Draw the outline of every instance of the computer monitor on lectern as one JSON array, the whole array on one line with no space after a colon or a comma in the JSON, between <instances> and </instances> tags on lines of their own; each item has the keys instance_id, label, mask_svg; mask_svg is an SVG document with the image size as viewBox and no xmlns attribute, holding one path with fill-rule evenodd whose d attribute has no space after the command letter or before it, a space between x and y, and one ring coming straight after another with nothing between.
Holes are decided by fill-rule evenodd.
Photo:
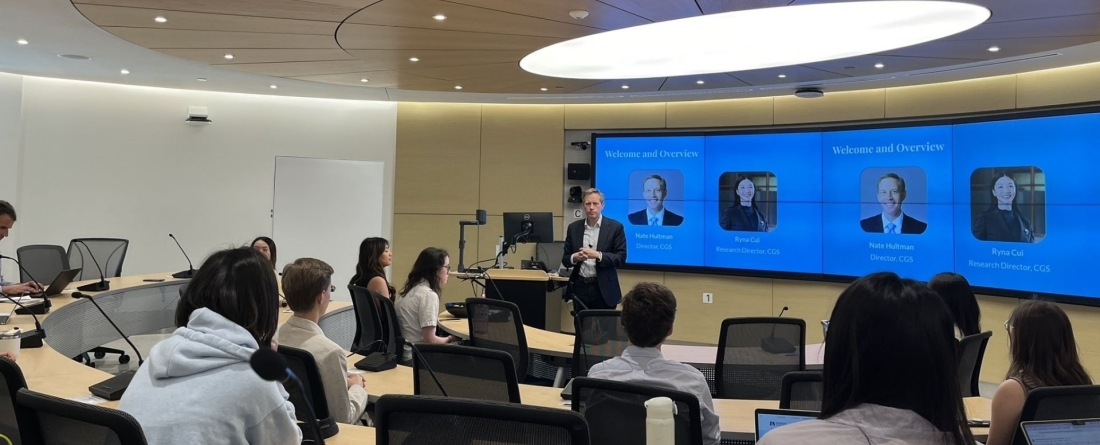
<instances>
[{"instance_id":1,"label":"computer monitor on lectern","mask_svg":"<svg viewBox=\"0 0 1100 445\"><path fill-rule=\"evenodd\" d=\"M509 246L520 243L532 243L551 242L555 241L553 226L553 214L549 212L507 212L503 214L504 232L504 243Z\"/></svg>"}]
</instances>

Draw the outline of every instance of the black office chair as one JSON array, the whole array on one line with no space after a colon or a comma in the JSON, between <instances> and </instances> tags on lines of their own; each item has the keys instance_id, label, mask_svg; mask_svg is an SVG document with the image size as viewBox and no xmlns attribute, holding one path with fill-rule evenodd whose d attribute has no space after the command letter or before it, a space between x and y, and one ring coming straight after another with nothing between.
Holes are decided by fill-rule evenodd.
<instances>
[{"instance_id":1,"label":"black office chair","mask_svg":"<svg viewBox=\"0 0 1100 445\"><path fill-rule=\"evenodd\" d=\"M430 345L426 344L416 346L420 353L413 356L414 395L444 396L440 384L446 392L445 396L504 402L521 403L518 383L512 358L509 354L502 351L454 345ZM439 381L438 385L432 377L432 372Z\"/></svg>"},{"instance_id":2,"label":"black office chair","mask_svg":"<svg viewBox=\"0 0 1100 445\"><path fill-rule=\"evenodd\" d=\"M677 405L674 418L675 430L675 445L701 445L703 441L700 403L696 396L690 393L642 385L607 380L579 377L571 382L573 393L571 405L572 410L582 414L587 421L592 442L603 445L633 445L646 443L646 425L647 411L644 405L647 400L658 397L668 397Z\"/></svg>"},{"instance_id":3,"label":"black office chair","mask_svg":"<svg viewBox=\"0 0 1100 445\"><path fill-rule=\"evenodd\" d=\"M68 263L71 268L81 268L81 272L76 276L76 281L99 279L103 276L109 278L121 276L122 268L129 241L125 239L105 238L77 238L70 241L68 248ZM108 354L119 354L119 364L129 363L130 358L123 350L103 347L97 347L88 352L93 354L96 359L102 359ZM90 366L94 366L86 353L78 358Z\"/></svg>"},{"instance_id":4,"label":"black office chair","mask_svg":"<svg viewBox=\"0 0 1100 445\"><path fill-rule=\"evenodd\" d=\"M23 374L17 364L5 358L0 357L0 435L4 435L15 445L22 444L17 417L15 402L16 395L19 390L27 387Z\"/></svg>"},{"instance_id":5,"label":"black office chair","mask_svg":"<svg viewBox=\"0 0 1100 445\"><path fill-rule=\"evenodd\" d=\"M67 445L71 444L104 445L146 445L147 441L138 422L126 412L68 400L31 391L25 388L19 390L16 399L20 429L25 444L46 445Z\"/></svg>"},{"instance_id":6,"label":"black office chair","mask_svg":"<svg viewBox=\"0 0 1100 445\"><path fill-rule=\"evenodd\" d=\"M587 376L589 370L596 364L621 355L628 345L628 339L625 331L620 322L621 312L616 310L583 310L576 313L574 320L575 336L572 361L572 374L573 378Z\"/></svg>"},{"instance_id":7,"label":"black office chair","mask_svg":"<svg viewBox=\"0 0 1100 445\"><path fill-rule=\"evenodd\" d=\"M801 371L786 373L782 379L782 387L779 408L812 411L820 411L823 401L823 373L819 371Z\"/></svg>"},{"instance_id":8,"label":"black office chair","mask_svg":"<svg viewBox=\"0 0 1100 445\"><path fill-rule=\"evenodd\" d=\"M427 396L382 395L377 402L375 413L376 443L391 445L468 445L472 443L490 443L502 445L590 445L588 425L582 416L572 411L507 403Z\"/></svg>"},{"instance_id":9,"label":"black office chair","mask_svg":"<svg viewBox=\"0 0 1100 445\"><path fill-rule=\"evenodd\" d=\"M63 271L69 269L68 255L63 247L58 245L40 245L23 246L17 249L17 258L22 266L20 270L20 282L32 281L32 277L26 273L28 272L43 285L48 285Z\"/></svg>"},{"instance_id":10,"label":"black office chair","mask_svg":"<svg viewBox=\"0 0 1100 445\"><path fill-rule=\"evenodd\" d=\"M330 413L322 379L314 358L308 351L279 344L278 351L287 361L288 367L302 382L303 392L309 396L313 411L324 438L328 438L338 433L338 427L336 421ZM309 411L306 407L295 404L295 412L300 422L307 422L301 416ZM309 429L303 429L303 435ZM294 398L290 398L293 404Z\"/></svg>"},{"instance_id":11,"label":"black office chair","mask_svg":"<svg viewBox=\"0 0 1100 445\"><path fill-rule=\"evenodd\" d=\"M84 280L99 279L103 274L107 278L120 277L129 241L125 239L105 238L78 238L70 241L68 251L69 267L82 269L76 280L79 281ZM97 261L99 266L95 266Z\"/></svg>"},{"instance_id":12,"label":"black office chair","mask_svg":"<svg viewBox=\"0 0 1100 445\"><path fill-rule=\"evenodd\" d=\"M1018 422L1031 421L1084 419L1089 418L1100 418L1100 385L1081 385L1077 386L1042 387L1029 391ZM1017 426L1013 441L1013 445L1028 445L1021 428Z\"/></svg>"},{"instance_id":13,"label":"black office chair","mask_svg":"<svg viewBox=\"0 0 1100 445\"><path fill-rule=\"evenodd\" d=\"M376 302L371 292L367 288L351 285L348 286L355 315L356 326L354 339L350 349L361 355L367 355L372 352L382 350L382 345L378 342L382 337L382 329L380 322L379 306Z\"/></svg>"},{"instance_id":14,"label":"black office chair","mask_svg":"<svg viewBox=\"0 0 1100 445\"><path fill-rule=\"evenodd\" d=\"M789 372L805 371L805 323L802 319L771 317L726 318L722 323L715 368L715 389L717 398L764 400L780 400L783 376Z\"/></svg>"},{"instance_id":15,"label":"black office chair","mask_svg":"<svg viewBox=\"0 0 1100 445\"><path fill-rule=\"evenodd\" d=\"M992 335L992 330L964 337L959 341L958 350L958 364L957 373L962 397L975 397L980 396L979 389L980 370L988 342Z\"/></svg>"},{"instance_id":16,"label":"black office chair","mask_svg":"<svg viewBox=\"0 0 1100 445\"><path fill-rule=\"evenodd\" d=\"M529 352L521 315L517 306L510 302L484 298L469 298L465 301L468 316L469 336L470 346L503 351L509 353L512 357L516 366L516 375L521 380L526 379L529 357Z\"/></svg>"},{"instance_id":17,"label":"black office chair","mask_svg":"<svg viewBox=\"0 0 1100 445\"><path fill-rule=\"evenodd\" d=\"M384 353L395 355L399 362L402 357L405 341L401 332L400 322L396 314L396 310L393 301L373 291L372 295L378 304L380 320L381 339L384 345Z\"/></svg>"}]
</instances>

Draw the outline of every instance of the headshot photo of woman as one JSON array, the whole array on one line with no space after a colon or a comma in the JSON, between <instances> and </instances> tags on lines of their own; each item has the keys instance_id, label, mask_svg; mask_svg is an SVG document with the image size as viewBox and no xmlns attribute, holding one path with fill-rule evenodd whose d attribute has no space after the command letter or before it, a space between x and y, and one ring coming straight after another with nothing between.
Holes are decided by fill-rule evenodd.
<instances>
[{"instance_id":1,"label":"headshot photo of woman","mask_svg":"<svg viewBox=\"0 0 1100 445\"><path fill-rule=\"evenodd\" d=\"M972 233L978 240L991 241L1030 243L1035 243L1034 226L1030 220L1022 214L1017 204L1017 182L1007 171L994 174L989 190L993 197L987 211L974 215L972 222Z\"/></svg>"},{"instance_id":2,"label":"headshot photo of woman","mask_svg":"<svg viewBox=\"0 0 1100 445\"><path fill-rule=\"evenodd\" d=\"M739 175L734 182L735 188L736 200L734 204L721 211L719 223L724 230L731 231L766 232L769 228L766 214L762 212L757 203L756 197L757 193L754 181L746 175Z\"/></svg>"}]
</instances>

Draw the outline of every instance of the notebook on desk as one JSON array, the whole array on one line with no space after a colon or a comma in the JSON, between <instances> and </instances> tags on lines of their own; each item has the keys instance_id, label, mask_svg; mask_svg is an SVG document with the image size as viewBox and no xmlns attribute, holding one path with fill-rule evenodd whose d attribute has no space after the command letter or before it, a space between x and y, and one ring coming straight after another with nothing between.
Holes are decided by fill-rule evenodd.
<instances>
[{"instance_id":1,"label":"notebook on desk","mask_svg":"<svg viewBox=\"0 0 1100 445\"><path fill-rule=\"evenodd\" d=\"M1100 419L1092 419L1061 420L1045 421L1026 421L1021 423L1027 443L1031 445L1100 445Z\"/></svg>"}]
</instances>

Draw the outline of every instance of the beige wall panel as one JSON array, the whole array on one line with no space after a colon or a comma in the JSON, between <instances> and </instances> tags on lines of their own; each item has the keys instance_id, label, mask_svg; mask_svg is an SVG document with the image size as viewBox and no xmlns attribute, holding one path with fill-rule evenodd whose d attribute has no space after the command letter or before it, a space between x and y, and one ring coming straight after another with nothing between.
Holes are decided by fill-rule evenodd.
<instances>
[{"instance_id":1,"label":"beige wall panel","mask_svg":"<svg viewBox=\"0 0 1100 445\"><path fill-rule=\"evenodd\" d=\"M725 318L749 316L765 316L771 313L772 295L772 279L677 273L665 273L665 283L677 297L677 317L672 338L679 341L698 342L708 344L717 344L721 323ZM704 304L701 297L704 292L714 293L714 303Z\"/></svg>"},{"instance_id":2,"label":"beige wall panel","mask_svg":"<svg viewBox=\"0 0 1100 445\"><path fill-rule=\"evenodd\" d=\"M1100 101L1100 88L1096 88L1096 79L1100 77L1100 62L1083 65L1017 74L1017 108L1024 108L1095 101Z\"/></svg>"},{"instance_id":3,"label":"beige wall panel","mask_svg":"<svg viewBox=\"0 0 1100 445\"><path fill-rule=\"evenodd\" d=\"M858 91L827 93L824 97L813 99L798 98L792 95L786 96L778 96L774 98L774 124L788 124L861 120L880 119L884 118L884 90L880 89Z\"/></svg>"},{"instance_id":4,"label":"beige wall panel","mask_svg":"<svg viewBox=\"0 0 1100 445\"><path fill-rule=\"evenodd\" d=\"M983 331L992 331L993 335L988 344L984 357L981 371L980 380L988 382L999 383L1003 381L1009 365L1009 347L1007 333L1002 326L1004 322L1018 304L1019 299L979 295L978 300L981 313L981 327Z\"/></svg>"},{"instance_id":5,"label":"beige wall panel","mask_svg":"<svg viewBox=\"0 0 1100 445\"><path fill-rule=\"evenodd\" d=\"M482 145L480 189L480 207L491 213L549 211L560 217L562 210L562 200L564 152L563 105L484 105L482 111ZM560 224L553 233L560 233Z\"/></svg>"},{"instance_id":6,"label":"beige wall panel","mask_svg":"<svg viewBox=\"0 0 1100 445\"><path fill-rule=\"evenodd\" d=\"M458 239L457 232L458 222L467 217L452 215L425 215L396 213L394 217L394 227L392 244L393 262L391 269L391 284L399 291L405 283L408 275L420 252L427 247L436 247L446 249L451 256L451 271L457 270L458 258ZM452 277L443 288L442 301L462 301L471 294L469 284ZM477 231L467 231L467 248L478 244Z\"/></svg>"},{"instance_id":7,"label":"beige wall panel","mask_svg":"<svg viewBox=\"0 0 1100 445\"><path fill-rule=\"evenodd\" d=\"M667 107L667 128L730 127L769 125L773 124L773 98L760 98L685 102L668 102Z\"/></svg>"},{"instance_id":8,"label":"beige wall panel","mask_svg":"<svg viewBox=\"0 0 1100 445\"><path fill-rule=\"evenodd\" d=\"M886 118L944 115L996 110L1012 109L1016 107L1016 76L999 76L987 78L905 87L889 88L885 90Z\"/></svg>"},{"instance_id":9,"label":"beige wall panel","mask_svg":"<svg viewBox=\"0 0 1100 445\"><path fill-rule=\"evenodd\" d=\"M1093 379L1094 383L1100 382L1100 342L1095 341L1100 338L1100 308L1065 304L1060 304L1070 320L1079 350L1081 360L1083 365Z\"/></svg>"},{"instance_id":10,"label":"beige wall panel","mask_svg":"<svg viewBox=\"0 0 1100 445\"><path fill-rule=\"evenodd\" d=\"M665 124L666 103L639 103L637 104L602 104L580 105L564 105L564 112L565 129L618 129L641 128L663 128Z\"/></svg>"},{"instance_id":11,"label":"beige wall panel","mask_svg":"<svg viewBox=\"0 0 1100 445\"><path fill-rule=\"evenodd\" d=\"M800 318L806 321L806 344L824 343L824 336L820 321L829 319L833 308L840 293L847 287L845 284L810 281L780 280L773 280L773 302L771 315L778 315L781 309L786 305L789 309L785 312L784 317Z\"/></svg>"},{"instance_id":12,"label":"beige wall panel","mask_svg":"<svg viewBox=\"0 0 1100 445\"><path fill-rule=\"evenodd\" d=\"M478 204L480 153L481 105L471 104L402 103L398 104L397 149L395 165L395 213L410 213L472 215ZM457 222L445 233L457 242Z\"/></svg>"}]
</instances>

